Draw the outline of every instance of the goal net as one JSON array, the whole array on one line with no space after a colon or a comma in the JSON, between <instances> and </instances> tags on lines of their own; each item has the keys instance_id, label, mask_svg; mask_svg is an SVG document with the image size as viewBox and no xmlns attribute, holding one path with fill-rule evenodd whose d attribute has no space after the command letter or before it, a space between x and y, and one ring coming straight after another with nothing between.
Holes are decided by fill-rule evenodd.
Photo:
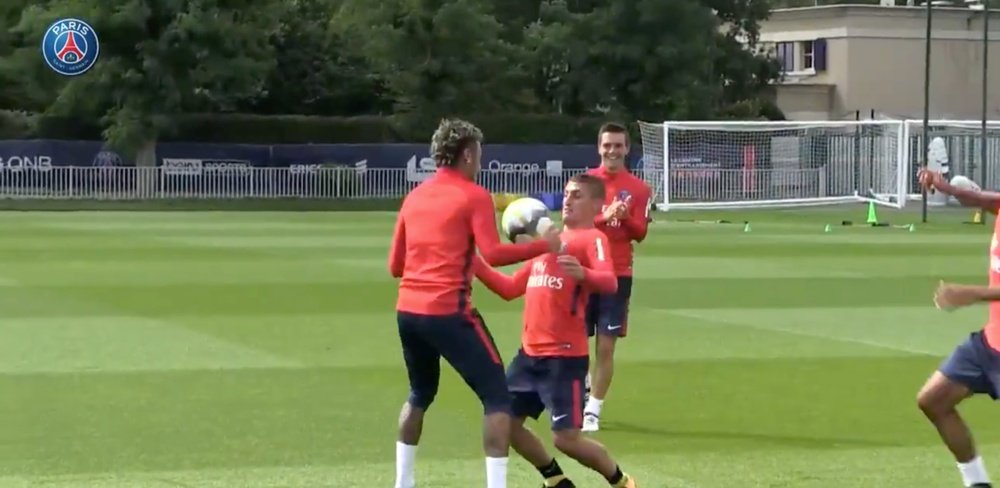
<instances>
[{"instance_id":1,"label":"goal net","mask_svg":"<svg viewBox=\"0 0 1000 488\"><path fill-rule=\"evenodd\" d=\"M795 122L751 121L673 121L661 123L640 122L643 159L642 176L652 188L659 210L692 208L701 209L803 206L865 201L901 208L905 205L911 188L903 120L819 121Z\"/></svg>"}]
</instances>

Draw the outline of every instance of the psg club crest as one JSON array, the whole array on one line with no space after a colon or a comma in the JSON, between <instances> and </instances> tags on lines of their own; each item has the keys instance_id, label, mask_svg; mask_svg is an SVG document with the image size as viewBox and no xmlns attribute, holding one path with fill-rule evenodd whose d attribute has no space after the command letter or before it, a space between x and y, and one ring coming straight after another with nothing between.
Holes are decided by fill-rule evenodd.
<instances>
[{"instance_id":1,"label":"psg club crest","mask_svg":"<svg viewBox=\"0 0 1000 488\"><path fill-rule=\"evenodd\" d=\"M92 27L82 20L70 18L57 20L49 26L42 40L42 55L48 66L57 73L66 76L76 76L85 73L96 63L99 53L99 41L96 33Z\"/></svg>"},{"instance_id":2,"label":"psg club crest","mask_svg":"<svg viewBox=\"0 0 1000 488\"><path fill-rule=\"evenodd\" d=\"M626 201L630 198L630 194L627 190L623 190L618 193L618 199L621 201Z\"/></svg>"}]
</instances>

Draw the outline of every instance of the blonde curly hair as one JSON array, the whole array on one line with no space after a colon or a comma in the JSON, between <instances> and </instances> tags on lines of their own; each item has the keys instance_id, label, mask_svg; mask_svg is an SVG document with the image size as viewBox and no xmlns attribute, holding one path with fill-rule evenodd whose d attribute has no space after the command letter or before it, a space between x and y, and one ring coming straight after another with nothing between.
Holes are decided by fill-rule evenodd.
<instances>
[{"instance_id":1,"label":"blonde curly hair","mask_svg":"<svg viewBox=\"0 0 1000 488\"><path fill-rule=\"evenodd\" d=\"M482 143L483 137L482 131L472 123L459 119L442 119L431 140L430 154L438 167L447 166L457 166L462 153L470 144L475 142Z\"/></svg>"}]
</instances>

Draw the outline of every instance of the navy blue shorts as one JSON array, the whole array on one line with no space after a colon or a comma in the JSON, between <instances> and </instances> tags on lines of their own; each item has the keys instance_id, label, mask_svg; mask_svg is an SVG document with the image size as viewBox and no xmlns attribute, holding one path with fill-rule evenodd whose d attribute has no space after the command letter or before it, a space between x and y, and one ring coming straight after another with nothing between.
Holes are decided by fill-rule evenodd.
<instances>
[{"instance_id":1,"label":"navy blue shorts","mask_svg":"<svg viewBox=\"0 0 1000 488\"><path fill-rule=\"evenodd\" d=\"M632 277L617 277L618 285L616 293L604 295L598 294L592 294L588 300L586 319L588 327L588 335L593 336L597 334L623 338L627 335L629 303L632 289Z\"/></svg>"},{"instance_id":2,"label":"navy blue shorts","mask_svg":"<svg viewBox=\"0 0 1000 488\"><path fill-rule=\"evenodd\" d=\"M440 377L440 358L444 357L478 396L487 414L497 412L510 412L511 396L507 390L503 364L494 341L481 316L475 310L468 314L460 314L441 316L421 315L397 311L398 329L410 386L409 403L413 406L426 410L433 402L438 390Z\"/></svg>"},{"instance_id":3,"label":"navy blue shorts","mask_svg":"<svg viewBox=\"0 0 1000 488\"><path fill-rule=\"evenodd\" d=\"M520 349L508 368L507 379L508 388L513 396L512 415L519 418L528 417L538 419L543 411L548 410L551 416L550 423L553 431L581 428L585 395L584 385L589 366L589 357L533 357L527 355Z\"/></svg>"},{"instance_id":4,"label":"navy blue shorts","mask_svg":"<svg viewBox=\"0 0 1000 488\"><path fill-rule=\"evenodd\" d=\"M982 331L977 331L970 334L968 339L957 346L948 358L943 361L939 368L940 372L949 379L967 386L974 394L987 394L995 400L999 397L997 391L1000 390L1000 354L992 350L986 342L985 336Z\"/></svg>"}]
</instances>

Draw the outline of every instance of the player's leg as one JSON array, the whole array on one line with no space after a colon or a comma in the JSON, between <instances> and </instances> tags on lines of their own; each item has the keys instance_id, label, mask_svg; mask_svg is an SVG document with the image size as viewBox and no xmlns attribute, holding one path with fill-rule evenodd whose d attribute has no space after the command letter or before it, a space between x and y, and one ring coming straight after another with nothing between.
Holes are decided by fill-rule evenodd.
<instances>
[{"instance_id":1,"label":"player's leg","mask_svg":"<svg viewBox=\"0 0 1000 488\"><path fill-rule=\"evenodd\" d=\"M417 446L420 440L425 412L433 402L438 390L440 371L440 356L434 346L424 338L424 327L438 325L433 323L429 324L427 318L405 313L398 313L397 320L400 339L410 387L409 399L403 405L399 418L399 430L396 447L396 475L395 488L411 488L415 487L414 468Z\"/></svg>"},{"instance_id":2,"label":"player's leg","mask_svg":"<svg viewBox=\"0 0 1000 488\"><path fill-rule=\"evenodd\" d=\"M582 421L581 408L583 401L583 384L588 366L588 358L547 358L547 380L542 382L540 397L551 412L551 426L554 436L554 443L557 449L605 477L610 486L636 488L636 483L632 477L624 473L602 444L581 434Z\"/></svg>"},{"instance_id":3,"label":"player's leg","mask_svg":"<svg viewBox=\"0 0 1000 488\"><path fill-rule=\"evenodd\" d=\"M599 301L599 311L595 326L596 334L596 348L595 369L591 391L586 403L584 420L583 431L588 432L599 430L599 420L604 401L609 391L614 373L614 357L618 338L627 335L628 319L628 307L630 299L632 281L631 277L618 277L618 289L615 294L602 296Z\"/></svg>"},{"instance_id":4,"label":"player's leg","mask_svg":"<svg viewBox=\"0 0 1000 488\"><path fill-rule=\"evenodd\" d=\"M479 398L484 408L483 445L486 458L487 488L505 488L511 428L511 396L508 391L501 357L490 332L479 313L475 311L469 314L456 315L451 323L444 327L438 337L438 347L442 355L453 367Z\"/></svg>"},{"instance_id":5,"label":"player's leg","mask_svg":"<svg viewBox=\"0 0 1000 488\"><path fill-rule=\"evenodd\" d=\"M525 420L529 417L537 420L545 409L544 405L536 389L539 377L535 365L537 360L524 355L520 349L507 369L507 383L512 396L511 447L523 458L534 466L543 478L545 487L554 488L574 488L574 484L565 476L557 461L546 449L539 438L524 425Z\"/></svg>"},{"instance_id":6,"label":"player's leg","mask_svg":"<svg viewBox=\"0 0 1000 488\"><path fill-rule=\"evenodd\" d=\"M981 457L977 454L971 432L957 410L956 406L966 398L977 393L987 393L996 399L996 389L989 378L991 370L995 372L1000 371L1000 362L985 344L981 332L970 334L969 339L957 347L953 352L929 378L917 395L918 406L935 427L944 443L954 456L965 485L969 487L989 487L990 481Z\"/></svg>"}]
</instances>

